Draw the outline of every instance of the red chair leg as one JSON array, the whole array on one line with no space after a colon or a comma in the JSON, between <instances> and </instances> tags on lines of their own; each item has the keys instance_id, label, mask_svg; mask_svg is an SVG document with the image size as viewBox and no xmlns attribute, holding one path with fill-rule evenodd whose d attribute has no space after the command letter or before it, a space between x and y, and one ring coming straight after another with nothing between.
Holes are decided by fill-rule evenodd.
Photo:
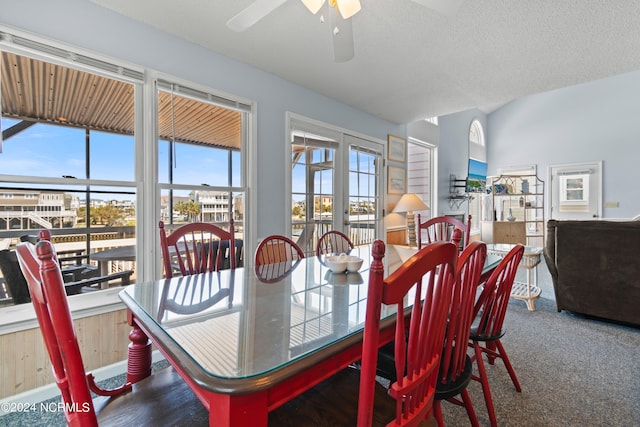
<instances>
[{"instance_id":1,"label":"red chair leg","mask_svg":"<svg viewBox=\"0 0 640 427\"><path fill-rule=\"evenodd\" d=\"M496 344L498 352L504 363L510 376L515 387L518 392L521 392L521 387L505 350L500 340L496 340Z\"/></svg>"},{"instance_id":2,"label":"red chair leg","mask_svg":"<svg viewBox=\"0 0 640 427\"><path fill-rule=\"evenodd\" d=\"M444 423L440 402L440 400L434 400L433 407L433 412L435 416L437 423L438 427L444 427Z\"/></svg>"},{"instance_id":3,"label":"red chair leg","mask_svg":"<svg viewBox=\"0 0 640 427\"><path fill-rule=\"evenodd\" d=\"M474 409L468 392L466 388L461 392L461 397L463 402L472 426L475 427L479 427L479 423Z\"/></svg>"},{"instance_id":4,"label":"red chair leg","mask_svg":"<svg viewBox=\"0 0 640 427\"><path fill-rule=\"evenodd\" d=\"M496 357L496 343L493 341L487 341L489 342L485 342L485 347L487 351L485 353L487 356L487 360L490 365L494 365Z\"/></svg>"},{"instance_id":5,"label":"red chair leg","mask_svg":"<svg viewBox=\"0 0 640 427\"><path fill-rule=\"evenodd\" d=\"M490 423L492 427L497 427L497 422L494 408L491 393L489 386L488 379L482 356L483 350L478 342L474 341L475 360L478 368L479 378L471 377L479 380L482 386L484 396L488 414L489 415Z\"/></svg>"}]
</instances>

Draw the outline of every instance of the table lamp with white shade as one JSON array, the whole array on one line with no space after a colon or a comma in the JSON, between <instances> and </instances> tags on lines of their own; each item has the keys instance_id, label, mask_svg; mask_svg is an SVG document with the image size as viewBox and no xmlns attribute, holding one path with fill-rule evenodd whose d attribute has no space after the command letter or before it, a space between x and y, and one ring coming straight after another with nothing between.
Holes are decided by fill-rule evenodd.
<instances>
[{"instance_id":1,"label":"table lamp with white shade","mask_svg":"<svg viewBox=\"0 0 640 427\"><path fill-rule=\"evenodd\" d=\"M415 193L408 193L403 195L394 208L392 212L395 213L407 213L407 228L409 240L409 246L416 246L416 228L414 211L420 211L429 209L428 205Z\"/></svg>"}]
</instances>

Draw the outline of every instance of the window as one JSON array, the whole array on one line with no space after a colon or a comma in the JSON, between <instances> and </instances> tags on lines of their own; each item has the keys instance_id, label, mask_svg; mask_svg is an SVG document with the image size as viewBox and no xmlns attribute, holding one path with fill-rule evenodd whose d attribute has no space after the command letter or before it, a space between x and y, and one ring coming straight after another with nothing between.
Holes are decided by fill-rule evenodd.
<instances>
[{"instance_id":1,"label":"window","mask_svg":"<svg viewBox=\"0 0 640 427\"><path fill-rule=\"evenodd\" d=\"M469 133L469 139L470 143L479 144L477 145L483 146L485 145L483 128L480 122L475 118L471 123Z\"/></svg>"},{"instance_id":2,"label":"window","mask_svg":"<svg viewBox=\"0 0 640 427\"><path fill-rule=\"evenodd\" d=\"M431 208L430 211L419 211L415 213L417 222L417 215L420 214L422 223L432 216L428 213L433 210L432 187L433 172L432 168L433 162L433 147L409 137L407 148L408 157L407 170L407 192L416 194Z\"/></svg>"},{"instance_id":3,"label":"window","mask_svg":"<svg viewBox=\"0 0 640 427\"><path fill-rule=\"evenodd\" d=\"M243 141L243 123L246 112L226 107L210 101L213 95L167 81L158 81L158 121L159 125L158 158L159 181L161 185L161 218L167 225L198 221L215 223L224 228L228 227L230 218L234 219L237 238L242 238L244 210L241 167L242 163L241 149Z\"/></svg>"},{"instance_id":4,"label":"window","mask_svg":"<svg viewBox=\"0 0 640 427\"><path fill-rule=\"evenodd\" d=\"M560 202L588 202L588 183L589 175L560 176L562 190Z\"/></svg>"},{"instance_id":5,"label":"window","mask_svg":"<svg viewBox=\"0 0 640 427\"><path fill-rule=\"evenodd\" d=\"M584 211L588 210L589 202L589 174L572 174L568 175L563 175L559 176L560 196L560 204L559 209L564 212L571 211Z\"/></svg>"},{"instance_id":6,"label":"window","mask_svg":"<svg viewBox=\"0 0 640 427\"><path fill-rule=\"evenodd\" d=\"M133 118L135 82L86 71L8 51L2 51L3 69L12 71L2 73L3 109L2 113L3 141L0 157L0 189L9 196L0 200L0 238L6 247L12 247L22 236L37 234L37 229L52 229L52 241L59 252L73 250L84 256L81 263L98 265L89 256L96 251L135 243L136 197ZM104 266L104 271L108 273L131 269L135 281L135 262L113 261ZM7 303L8 295L0 295L0 301ZM86 278L73 274L69 280Z\"/></svg>"},{"instance_id":7,"label":"window","mask_svg":"<svg viewBox=\"0 0 640 427\"><path fill-rule=\"evenodd\" d=\"M245 183L244 150L251 106L215 95L209 91L158 80L157 87L158 104L147 108L157 113L158 141L136 135L135 126L154 129L147 121L150 115L135 115L142 110L142 89L157 83L143 76L156 73L136 70L18 36L0 33L2 112L0 150L0 247L14 248L22 236L35 234L42 228L51 229L53 242L59 252L68 250L83 253L83 261L109 273L133 269L132 281L157 279L160 274L160 259L154 256L144 260L145 269L138 275L134 253L156 253L148 248L157 238L157 226L145 227L139 220L163 215L170 221L202 220L225 224L233 215L240 237L244 232ZM131 249L127 260L96 261L91 254L126 245ZM0 306L13 304L5 286L0 286ZM138 188L150 193L139 195ZM197 214L188 207L198 206ZM177 206L182 200L192 202ZM153 162L145 157L152 153ZM87 292L87 298L98 293Z\"/></svg>"},{"instance_id":8,"label":"window","mask_svg":"<svg viewBox=\"0 0 640 427\"><path fill-rule=\"evenodd\" d=\"M473 174L472 165L483 165L485 169L484 173L486 176L486 165L485 161L486 157L485 137L482 125L478 119L473 119L469 128L469 159L475 159L469 161L469 166L468 175ZM474 193L470 194L468 207L469 213L472 217L471 226L471 234L480 233L480 221L487 219L482 217L484 198L486 195L483 196L484 190L483 186L486 184L482 179L474 181L470 180L468 184L475 183Z\"/></svg>"}]
</instances>

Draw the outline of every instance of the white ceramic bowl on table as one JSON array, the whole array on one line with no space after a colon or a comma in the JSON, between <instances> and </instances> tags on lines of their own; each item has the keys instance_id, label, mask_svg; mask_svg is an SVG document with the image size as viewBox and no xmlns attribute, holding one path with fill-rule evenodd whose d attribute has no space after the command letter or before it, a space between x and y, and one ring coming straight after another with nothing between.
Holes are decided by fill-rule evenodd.
<instances>
[{"instance_id":1,"label":"white ceramic bowl on table","mask_svg":"<svg viewBox=\"0 0 640 427\"><path fill-rule=\"evenodd\" d=\"M363 263L363 259L360 258L355 256L348 256L347 263L347 270L350 272L358 272L361 267Z\"/></svg>"},{"instance_id":2,"label":"white ceramic bowl on table","mask_svg":"<svg viewBox=\"0 0 640 427\"><path fill-rule=\"evenodd\" d=\"M346 271L348 262L347 263L346 256L325 256L325 263L330 270L335 273L343 273Z\"/></svg>"},{"instance_id":3,"label":"white ceramic bowl on table","mask_svg":"<svg viewBox=\"0 0 640 427\"><path fill-rule=\"evenodd\" d=\"M350 256L345 254L341 254L338 256L325 256L325 263L333 273L343 273L346 271L353 272L357 272L361 267L364 261L360 258L355 256Z\"/></svg>"}]
</instances>

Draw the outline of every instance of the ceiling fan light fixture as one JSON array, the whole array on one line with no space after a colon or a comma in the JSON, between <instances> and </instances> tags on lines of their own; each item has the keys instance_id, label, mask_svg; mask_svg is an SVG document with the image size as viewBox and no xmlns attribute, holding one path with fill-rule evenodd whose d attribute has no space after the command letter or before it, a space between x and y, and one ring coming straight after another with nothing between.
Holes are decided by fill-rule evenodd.
<instances>
[{"instance_id":1,"label":"ceiling fan light fixture","mask_svg":"<svg viewBox=\"0 0 640 427\"><path fill-rule=\"evenodd\" d=\"M315 15L320 9L325 2L327 0L301 0L302 2L307 8L311 13Z\"/></svg>"},{"instance_id":2,"label":"ceiling fan light fixture","mask_svg":"<svg viewBox=\"0 0 640 427\"><path fill-rule=\"evenodd\" d=\"M359 0L335 0L336 3L342 17L345 20L350 18L361 10L361 5Z\"/></svg>"}]
</instances>

